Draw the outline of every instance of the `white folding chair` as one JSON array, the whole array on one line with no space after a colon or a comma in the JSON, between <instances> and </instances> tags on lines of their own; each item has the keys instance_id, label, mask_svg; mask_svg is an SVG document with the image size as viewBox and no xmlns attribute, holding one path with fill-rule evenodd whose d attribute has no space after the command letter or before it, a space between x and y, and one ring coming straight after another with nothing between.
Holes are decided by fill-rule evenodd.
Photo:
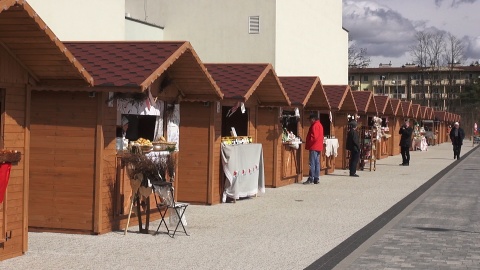
<instances>
[{"instance_id":1,"label":"white folding chair","mask_svg":"<svg viewBox=\"0 0 480 270\"><path fill-rule=\"evenodd\" d=\"M175 235L180 225L183 229L184 233L189 236L185 228L186 224L185 214L186 208L190 205L187 203L176 202L175 200L173 182L156 182L152 183L155 196L155 202L161 216L161 220L156 232L156 234L159 233L160 228L163 223L166 228L168 235L173 238ZM165 219L167 214L170 209L170 221L174 220L176 224L174 225L176 229L170 229ZM159 199L158 201L157 196Z\"/></svg>"}]
</instances>

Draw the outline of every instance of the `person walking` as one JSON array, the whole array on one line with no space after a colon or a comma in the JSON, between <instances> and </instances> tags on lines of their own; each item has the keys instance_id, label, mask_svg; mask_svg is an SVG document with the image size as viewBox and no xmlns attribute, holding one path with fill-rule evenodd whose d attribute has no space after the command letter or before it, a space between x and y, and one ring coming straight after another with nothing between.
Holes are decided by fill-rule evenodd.
<instances>
[{"instance_id":1,"label":"person walking","mask_svg":"<svg viewBox=\"0 0 480 270\"><path fill-rule=\"evenodd\" d=\"M455 159L459 160L460 156L461 148L463 144L463 140L465 136L464 130L463 129L459 127L459 123L455 122L453 127L449 135L453 146L454 158Z\"/></svg>"},{"instance_id":2,"label":"person walking","mask_svg":"<svg viewBox=\"0 0 480 270\"><path fill-rule=\"evenodd\" d=\"M399 165L404 166L409 166L410 156L410 152L409 154L412 139L411 138L413 131L413 130L410 126L409 120L407 119L406 118L404 125L400 128L399 133L401 136L400 142L399 146L401 147L402 163Z\"/></svg>"},{"instance_id":3,"label":"person walking","mask_svg":"<svg viewBox=\"0 0 480 270\"><path fill-rule=\"evenodd\" d=\"M349 168L349 175L352 177L360 177L358 176L360 175L356 174L356 171L360 156L360 147L359 136L357 130L357 122L353 120L349 123L350 129L348 133L347 134L346 145L346 149L350 151Z\"/></svg>"},{"instance_id":4,"label":"person walking","mask_svg":"<svg viewBox=\"0 0 480 270\"><path fill-rule=\"evenodd\" d=\"M318 118L316 114L312 114L309 118L311 125L307 134L305 148L307 150L309 150L309 176L307 180L302 184L319 184L320 170L321 170L320 161L320 154L323 149L324 132L323 127Z\"/></svg>"}]
</instances>

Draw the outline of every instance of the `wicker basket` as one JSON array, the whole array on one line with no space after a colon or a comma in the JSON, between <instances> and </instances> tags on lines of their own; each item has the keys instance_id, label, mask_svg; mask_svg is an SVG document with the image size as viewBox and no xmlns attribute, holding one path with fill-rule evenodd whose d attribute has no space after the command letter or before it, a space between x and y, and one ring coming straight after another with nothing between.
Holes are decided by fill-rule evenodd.
<instances>
[{"instance_id":1,"label":"wicker basket","mask_svg":"<svg viewBox=\"0 0 480 270\"><path fill-rule=\"evenodd\" d=\"M0 163L7 163L5 162L12 163L18 163L21 159L21 153L17 151L11 150L0 150Z\"/></svg>"}]
</instances>

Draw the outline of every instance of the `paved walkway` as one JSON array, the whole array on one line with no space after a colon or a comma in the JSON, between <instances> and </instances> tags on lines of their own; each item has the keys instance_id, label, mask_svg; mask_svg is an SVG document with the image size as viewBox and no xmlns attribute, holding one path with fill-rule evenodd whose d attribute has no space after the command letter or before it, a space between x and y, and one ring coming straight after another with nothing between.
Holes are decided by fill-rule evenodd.
<instances>
[{"instance_id":1,"label":"paved walkway","mask_svg":"<svg viewBox=\"0 0 480 270\"><path fill-rule=\"evenodd\" d=\"M297 184L275 189L269 189L260 197L211 206L190 206L187 210L188 229L191 236L179 234L174 240L165 235L154 236L135 233L138 227L130 227L130 233L124 236L122 232L114 232L98 236L45 233L29 233L29 251L23 256L0 262L0 269L222 269L303 269L317 262L368 225L427 182L439 172L453 163L461 165L475 158L477 154L459 162L453 160L451 145L446 143L441 145L430 147L427 152L413 151L409 168L397 165L402 162L400 155L377 161L377 171L359 171L360 178L349 177L347 171L337 170L334 174L321 177L320 185L305 185ZM426 238L428 233L442 233L441 229L450 229L443 234L469 231L466 241L471 238L474 249L473 237L479 228L451 226L445 222L440 224L411 224L404 228L407 239L411 230L425 233ZM355 253L342 262L352 269L364 269L364 264L381 265L381 258L376 257L375 250L364 248L373 254L364 258L352 259ZM399 255L388 260L407 263L408 259ZM462 150L465 154L474 148L467 142ZM437 205L433 217L441 216ZM472 197L470 203L477 199L477 214L478 210L478 197ZM158 222L153 222L150 227L155 229ZM472 262L478 262L478 258L472 256ZM343 252L343 260L350 252ZM456 203L460 210L463 204ZM379 269L373 266L365 269Z\"/></svg>"},{"instance_id":2,"label":"paved walkway","mask_svg":"<svg viewBox=\"0 0 480 270\"><path fill-rule=\"evenodd\" d=\"M386 226L338 265L335 269L476 269L480 269L480 149L475 150L445 175L431 188L410 205Z\"/></svg>"}]
</instances>

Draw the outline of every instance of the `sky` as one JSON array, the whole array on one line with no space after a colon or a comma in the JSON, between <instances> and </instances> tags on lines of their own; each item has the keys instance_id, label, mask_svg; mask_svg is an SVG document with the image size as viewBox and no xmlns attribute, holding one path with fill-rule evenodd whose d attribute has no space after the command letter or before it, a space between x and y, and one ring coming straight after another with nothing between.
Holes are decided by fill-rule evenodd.
<instances>
[{"instance_id":1,"label":"sky","mask_svg":"<svg viewBox=\"0 0 480 270\"><path fill-rule=\"evenodd\" d=\"M357 48L365 48L371 60L370 67L378 67L380 63L387 64L391 62L392 66L401 66L412 61L409 46L416 44L414 36L417 31L432 30L437 30L452 34L463 42L466 60L464 64L468 65L473 61L480 61L480 0L343 0L343 27L349 31L349 41L354 43Z\"/></svg>"}]
</instances>

